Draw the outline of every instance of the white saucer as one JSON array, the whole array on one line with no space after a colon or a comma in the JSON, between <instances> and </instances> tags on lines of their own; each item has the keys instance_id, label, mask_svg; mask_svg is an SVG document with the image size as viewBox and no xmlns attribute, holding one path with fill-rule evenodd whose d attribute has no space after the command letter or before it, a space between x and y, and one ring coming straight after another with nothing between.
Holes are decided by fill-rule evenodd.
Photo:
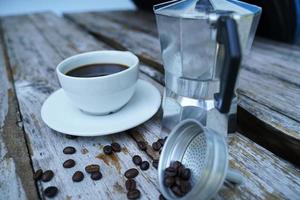
<instances>
[{"instance_id":1,"label":"white saucer","mask_svg":"<svg viewBox=\"0 0 300 200\"><path fill-rule=\"evenodd\" d=\"M115 113L107 115L101 116L88 115L72 105L62 89L60 89L49 96L47 100L44 103L41 110L41 115L44 122L51 128L61 133L79 136L98 136L121 132L137 126L151 118L157 111L160 107L161 99L160 93L156 87L147 82L142 80L138 80L135 93L131 99L122 109Z\"/></svg>"}]
</instances>

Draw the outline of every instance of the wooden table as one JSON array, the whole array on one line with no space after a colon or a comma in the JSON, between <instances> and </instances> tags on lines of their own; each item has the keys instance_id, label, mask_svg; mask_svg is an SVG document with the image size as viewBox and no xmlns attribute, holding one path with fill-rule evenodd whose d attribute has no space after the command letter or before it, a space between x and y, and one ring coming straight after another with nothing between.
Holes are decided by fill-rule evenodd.
<instances>
[{"instance_id":1,"label":"wooden table","mask_svg":"<svg viewBox=\"0 0 300 200\"><path fill-rule=\"evenodd\" d=\"M149 81L162 92L163 88L163 71L158 40L153 16L140 12L109 12L105 13L72 13L59 17L51 13L45 13L5 17L1 17L0 65L0 199L46 199L42 191L51 184L60 188L56 199L126 199L125 179L123 173L134 165L131 161L132 156L137 154L150 162L159 155L149 147L145 153L137 148L137 141L146 141L150 145L159 138L160 126L159 113L150 120L140 126L123 133L101 137L69 138L48 128L41 119L40 110L43 102L50 94L59 88L55 67L61 60L77 53L105 49L114 49L129 50L137 54L142 62L140 68L140 78ZM239 133L231 134L228 139L231 166L241 171L245 178L245 183L238 187L226 182L215 199L300 199L300 172L299 168L300 142L300 51L299 47L257 39L249 57L245 59L241 73L238 94L239 99L238 116ZM158 199L159 190L157 182L157 170L151 166L147 171L140 171L137 181L142 194L142 199ZM79 183L72 183L71 176L77 170L84 171L84 166L93 163L100 164L103 177L100 181L93 182L85 173L85 179ZM32 172L40 168L44 170L51 169L56 174L50 182L33 182ZM120 143L123 147L122 152L111 156L103 156L102 147L114 141ZM74 159L77 163L74 168L64 169L61 164L68 158ZM74 146L77 150L76 154L69 156L63 154L62 149L67 146Z\"/></svg>"}]
</instances>

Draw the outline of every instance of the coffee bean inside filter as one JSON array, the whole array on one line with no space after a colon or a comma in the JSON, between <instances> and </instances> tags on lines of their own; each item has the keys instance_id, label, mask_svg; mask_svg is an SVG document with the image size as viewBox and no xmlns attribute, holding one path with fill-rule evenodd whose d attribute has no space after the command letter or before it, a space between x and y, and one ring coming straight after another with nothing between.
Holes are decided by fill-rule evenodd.
<instances>
[{"instance_id":1,"label":"coffee bean inside filter","mask_svg":"<svg viewBox=\"0 0 300 200\"><path fill-rule=\"evenodd\" d=\"M158 169L160 192L168 199L210 199L214 197L222 186L225 180L235 184L240 184L243 182L243 178L238 171L231 169L228 165L228 151L226 139L224 136L210 129L203 127L203 125L197 121L192 119L188 119L179 123L171 132L165 144L161 153ZM191 177L190 179L192 188L185 196L181 197L176 196L172 191L172 190L164 185L165 170L173 161L179 161L191 170Z\"/></svg>"}]
</instances>

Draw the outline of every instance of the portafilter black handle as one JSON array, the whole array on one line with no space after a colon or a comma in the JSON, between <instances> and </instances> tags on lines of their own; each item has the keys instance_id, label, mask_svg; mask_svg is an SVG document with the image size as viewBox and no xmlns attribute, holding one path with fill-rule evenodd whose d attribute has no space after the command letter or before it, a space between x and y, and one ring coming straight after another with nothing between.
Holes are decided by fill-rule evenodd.
<instances>
[{"instance_id":1,"label":"portafilter black handle","mask_svg":"<svg viewBox=\"0 0 300 200\"><path fill-rule=\"evenodd\" d=\"M217 41L220 45L224 45L224 60L221 72L220 81L220 91L215 96L216 103L216 107L220 113L228 113L230 109L232 99L234 92L236 82L241 61L242 55L237 27L236 21L229 16L220 16L217 22Z\"/></svg>"}]
</instances>

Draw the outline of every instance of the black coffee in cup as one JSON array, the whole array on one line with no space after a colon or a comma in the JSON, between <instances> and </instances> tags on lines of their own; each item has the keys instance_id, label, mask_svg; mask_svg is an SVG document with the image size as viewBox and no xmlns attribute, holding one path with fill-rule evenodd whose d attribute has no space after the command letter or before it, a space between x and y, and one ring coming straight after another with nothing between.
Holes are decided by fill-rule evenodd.
<instances>
[{"instance_id":1,"label":"black coffee in cup","mask_svg":"<svg viewBox=\"0 0 300 200\"><path fill-rule=\"evenodd\" d=\"M67 72L66 75L74 77L82 77L86 78L95 77L104 76L120 72L129 68L127 66L120 64L104 63L100 63L98 64L91 64L80 66Z\"/></svg>"}]
</instances>

